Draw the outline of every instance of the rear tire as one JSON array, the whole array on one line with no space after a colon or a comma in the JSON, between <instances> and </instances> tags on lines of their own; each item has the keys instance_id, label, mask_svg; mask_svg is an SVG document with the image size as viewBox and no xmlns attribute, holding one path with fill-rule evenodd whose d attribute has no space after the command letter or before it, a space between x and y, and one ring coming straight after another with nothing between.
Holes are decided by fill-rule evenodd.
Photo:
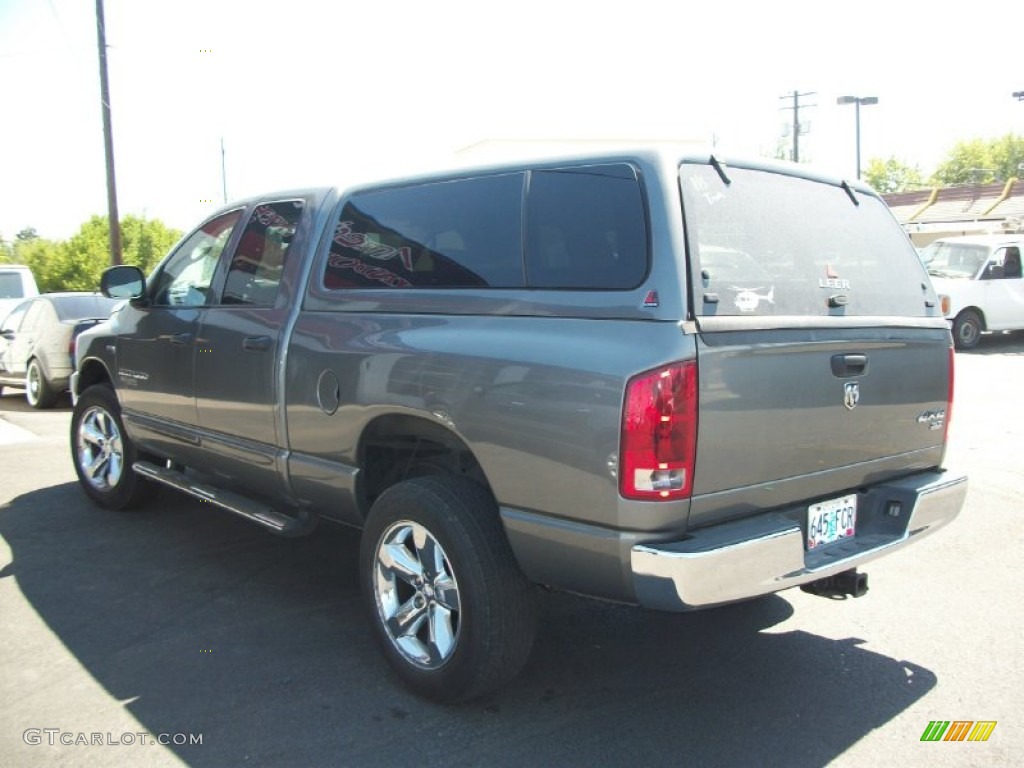
<instances>
[{"instance_id":1,"label":"rear tire","mask_svg":"<svg viewBox=\"0 0 1024 768\"><path fill-rule=\"evenodd\" d=\"M38 358L33 358L28 365L25 383L25 394L28 404L32 407L38 409L45 409L51 407L55 402L57 394L47 379Z\"/></svg>"},{"instance_id":2,"label":"rear tire","mask_svg":"<svg viewBox=\"0 0 1024 768\"><path fill-rule=\"evenodd\" d=\"M396 673L410 689L425 697L440 702L466 701L499 687L518 674L528 659L536 632L537 614L536 592L519 569L499 519L495 501L487 489L461 476L430 476L404 481L387 489L374 503L361 539L360 573L363 595L379 647Z\"/></svg>"},{"instance_id":3,"label":"rear tire","mask_svg":"<svg viewBox=\"0 0 1024 768\"><path fill-rule=\"evenodd\" d=\"M972 310L964 310L955 319L952 330L955 345L957 349L969 350L976 348L980 341L983 324L980 316Z\"/></svg>"},{"instance_id":4,"label":"rear tire","mask_svg":"<svg viewBox=\"0 0 1024 768\"><path fill-rule=\"evenodd\" d=\"M97 384L85 390L74 407L70 434L72 455L77 476L84 491L95 502L106 509L123 510L137 506L152 496L156 490L156 486L132 471L132 464L140 457L133 443L125 433L116 396L107 384Z\"/></svg>"}]
</instances>

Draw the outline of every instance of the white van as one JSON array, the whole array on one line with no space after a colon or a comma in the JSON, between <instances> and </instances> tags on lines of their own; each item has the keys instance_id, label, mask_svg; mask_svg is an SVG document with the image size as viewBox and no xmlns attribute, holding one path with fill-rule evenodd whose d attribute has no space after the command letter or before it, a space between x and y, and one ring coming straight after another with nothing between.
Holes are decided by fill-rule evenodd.
<instances>
[{"instance_id":1,"label":"white van","mask_svg":"<svg viewBox=\"0 0 1024 768\"><path fill-rule=\"evenodd\" d=\"M33 297L39 294L38 288L34 277L29 267L23 265L5 264L0 264L0 320L6 317L9 312L24 299Z\"/></svg>"},{"instance_id":2,"label":"white van","mask_svg":"<svg viewBox=\"0 0 1024 768\"><path fill-rule=\"evenodd\" d=\"M960 349L972 349L979 343L982 332L1024 329L1024 279L1022 275L1021 254L1024 249L1024 234L1006 234L953 237L936 240L921 253L942 306L943 313L950 320L955 344Z\"/></svg>"}]
</instances>

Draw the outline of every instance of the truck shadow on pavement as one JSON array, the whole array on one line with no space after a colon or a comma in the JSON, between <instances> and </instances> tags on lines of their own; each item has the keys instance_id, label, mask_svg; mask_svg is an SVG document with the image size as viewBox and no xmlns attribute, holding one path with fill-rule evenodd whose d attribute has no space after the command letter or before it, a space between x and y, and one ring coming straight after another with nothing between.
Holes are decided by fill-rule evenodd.
<instances>
[{"instance_id":1,"label":"truck shadow on pavement","mask_svg":"<svg viewBox=\"0 0 1024 768\"><path fill-rule=\"evenodd\" d=\"M833 640L801 631L764 632L793 615L789 602L778 596L696 614L661 614L558 594L543 595L544 616L533 656L525 672L506 689L468 705L445 707L422 701L401 689L375 648L357 591L357 533L328 526L305 540L278 539L239 519L166 492L143 512L113 513L94 508L70 482L20 496L0 509L0 532L14 555L0 579L14 578L22 595L79 664L152 733L203 733L203 745L171 747L189 765L451 765L824 765L906 709L936 685L935 675L919 666L865 650L858 639ZM29 683L19 683L18 699L33 695Z\"/></svg>"}]
</instances>

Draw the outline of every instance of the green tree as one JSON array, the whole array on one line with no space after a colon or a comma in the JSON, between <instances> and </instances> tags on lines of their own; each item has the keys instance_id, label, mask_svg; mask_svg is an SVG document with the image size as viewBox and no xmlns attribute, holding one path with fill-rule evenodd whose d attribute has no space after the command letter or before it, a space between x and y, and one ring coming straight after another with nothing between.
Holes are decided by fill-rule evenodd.
<instances>
[{"instance_id":1,"label":"green tree","mask_svg":"<svg viewBox=\"0 0 1024 768\"><path fill-rule=\"evenodd\" d=\"M168 227L159 220L149 220L129 215L122 220L121 228L122 236L122 258L124 263L139 266L146 274L162 259L181 236L182 232Z\"/></svg>"},{"instance_id":2,"label":"green tree","mask_svg":"<svg viewBox=\"0 0 1024 768\"><path fill-rule=\"evenodd\" d=\"M999 138L987 140L978 138L958 142L939 166L932 177L932 182L941 185L948 186L960 184L984 184L1021 176L1018 165L1024 162L1024 139L1011 133Z\"/></svg>"},{"instance_id":3,"label":"green tree","mask_svg":"<svg viewBox=\"0 0 1024 768\"><path fill-rule=\"evenodd\" d=\"M55 242L40 237L20 238L13 244L13 260L30 266L42 291L78 290L93 291L98 288L100 276L110 263L108 219L102 216L93 216L81 226L78 232L66 241ZM158 220L149 220L130 215L121 220L123 263L136 265L148 272L180 237L180 233L168 227Z\"/></svg>"},{"instance_id":4,"label":"green tree","mask_svg":"<svg viewBox=\"0 0 1024 768\"><path fill-rule=\"evenodd\" d=\"M78 232L59 247L54 270L64 290L96 290L99 284L99 278L105 268L110 265L109 244L109 231L106 217L95 215L82 225Z\"/></svg>"},{"instance_id":5,"label":"green tree","mask_svg":"<svg viewBox=\"0 0 1024 768\"><path fill-rule=\"evenodd\" d=\"M1024 178L1024 171L1021 167L1024 162L1024 136L1020 136L1010 133L991 142L991 160L997 174L997 178L1001 180L1007 180L1014 177Z\"/></svg>"},{"instance_id":6,"label":"green tree","mask_svg":"<svg viewBox=\"0 0 1024 768\"><path fill-rule=\"evenodd\" d=\"M910 188L921 186L923 182L921 171L917 166L910 166L891 156L885 160L878 158L872 158L863 173L863 179L878 192L883 194L888 193L905 191Z\"/></svg>"},{"instance_id":7,"label":"green tree","mask_svg":"<svg viewBox=\"0 0 1024 768\"><path fill-rule=\"evenodd\" d=\"M12 245L12 262L29 265L42 292L64 289L56 275L59 244L37 236L29 239L19 240Z\"/></svg>"}]
</instances>

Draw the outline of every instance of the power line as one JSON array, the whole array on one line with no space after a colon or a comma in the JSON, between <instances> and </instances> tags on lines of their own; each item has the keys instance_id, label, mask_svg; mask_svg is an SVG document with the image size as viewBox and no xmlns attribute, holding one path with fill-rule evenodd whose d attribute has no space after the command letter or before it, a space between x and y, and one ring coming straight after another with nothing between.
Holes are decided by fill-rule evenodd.
<instances>
[{"instance_id":1,"label":"power line","mask_svg":"<svg viewBox=\"0 0 1024 768\"><path fill-rule=\"evenodd\" d=\"M64 40L65 45L68 49L73 51L74 48L57 11L53 3L53 0L48 0L48 5L50 9L61 36Z\"/></svg>"}]
</instances>

